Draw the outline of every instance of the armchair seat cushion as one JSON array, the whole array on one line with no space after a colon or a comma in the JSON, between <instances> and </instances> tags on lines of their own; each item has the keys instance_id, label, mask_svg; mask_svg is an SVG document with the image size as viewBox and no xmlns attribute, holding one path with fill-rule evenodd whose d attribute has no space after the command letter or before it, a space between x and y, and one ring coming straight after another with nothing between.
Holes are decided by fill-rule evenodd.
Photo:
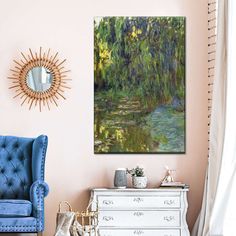
<instances>
[{"instance_id":1,"label":"armchair seat cushion","mask_svg":"<svg viewBox=\"0 0 236 236\"><path fill-rule=\"evenodd\" d=\"M10 218L11 217L27 217L31 215L32 211L32 204L31 202L27 200L11 199L0 199L0 217Z\"/></svg>"}]
</instances>

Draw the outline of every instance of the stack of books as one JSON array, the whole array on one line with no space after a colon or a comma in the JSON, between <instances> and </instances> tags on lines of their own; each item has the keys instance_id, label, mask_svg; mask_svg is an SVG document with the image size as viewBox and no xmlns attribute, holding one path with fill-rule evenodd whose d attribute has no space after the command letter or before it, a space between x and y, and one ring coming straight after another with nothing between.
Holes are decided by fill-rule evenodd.
<instances>
[{"instance_id":1,"label":"stack of books","mask_svg":"<svg viewBox=\"0 0 236 236\"><path fill-rule=\"evenodd\" d=\"M189 187L189 185L181 182L162 182L160 186L162 189L162 187L165 188L177 188L188 189Z\"/></svg>"}]
</instances>

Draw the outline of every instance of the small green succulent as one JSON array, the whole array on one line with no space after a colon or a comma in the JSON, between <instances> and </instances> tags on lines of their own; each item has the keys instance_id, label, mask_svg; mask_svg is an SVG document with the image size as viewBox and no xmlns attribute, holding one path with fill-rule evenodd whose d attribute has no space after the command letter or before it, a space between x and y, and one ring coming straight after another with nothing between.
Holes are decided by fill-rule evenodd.
<instances>
[{"instance_id":1,"label":"small green succulent","mask_svg":"<svg viewBox=\"0 0 236 236\"><path fill-rule=\"evenodd\" d=\"M138 166L135 168L131 169L127 169L127 173L131 175L131 176L140 177L144 177L145 175L144 176L144 172L143 168L142 168Z\"/></svg>"}]
</instances>

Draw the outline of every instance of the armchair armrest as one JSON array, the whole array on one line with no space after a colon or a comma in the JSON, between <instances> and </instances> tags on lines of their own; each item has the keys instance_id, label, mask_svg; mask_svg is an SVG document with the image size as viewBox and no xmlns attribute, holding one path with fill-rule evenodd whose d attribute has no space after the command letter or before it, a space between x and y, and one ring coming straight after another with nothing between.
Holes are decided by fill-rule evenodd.
<instances>
[{"instance_id":1,"label":"armchair armrest","mask_svg":"<svg viewBox=\"0 0 236 236\"><path fill-rule=\"evenodd\" d=\"M47 183L41 180L37 180L31 185L30 190L30 199L32 203L33 207L33 216L37 218L41 218L43 217L44 209L44 197L48 196L49 188L47 184Z\"/></svg>"}]
</instances>

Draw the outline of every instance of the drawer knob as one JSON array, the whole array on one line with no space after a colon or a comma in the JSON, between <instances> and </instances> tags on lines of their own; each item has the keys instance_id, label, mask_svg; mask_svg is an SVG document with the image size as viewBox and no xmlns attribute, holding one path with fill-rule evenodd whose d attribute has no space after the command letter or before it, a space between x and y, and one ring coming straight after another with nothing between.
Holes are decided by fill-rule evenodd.
<instances>
[{"instance_id":1,"label":"drawer knob","mask_svg":"<svg viewBox=\"0 0 236 236\"><path fill-rule=\"evenodd\" d=\"M135 202L139 203L144 201L144 199L140 197L136 197L132 200Z\"/></svg>"},{"instance_id":2,"label":"drawer knob","mask_svg":"<svg viewBox=\"0 0 236 236\"><path fill-rule=\"evenodd\" d=\"M104 216L103 219L105 221L113 221L115 219L111 216Z\"/></svg>"},{"instance_id":3,"label":"drawer knob","mask_svg":"<svg viewBox=\"0 0 236 236\"><path fill-rule=\"evenodd\" d=\"M142 212L134 212L134 214L132 215L139 217L144 216L144 213Z\"/></svg>"},{"instance_id":4,"label":"drawer knob","mask_svg":"<svg viewBox=\"0 0 236 236\"><path fill-rule=\"evenodd\" d=\"M175 220L175 217L173 216L164 216L164 220L168 222Z\"/></svg>"},{"instance_id":5,"label":"drawer knob","mask_svg":"<svg viewBox=\"0 0 236 236\"><path fill-rule=\"evenodd\" d=\"M173 200L165 200L164 203L166 205L171 205L175 204L175 201Z\"/></svg>"},{"instance_id":6,"label":"drawer knob","mask_svg":"<svg viewBox=\"0 0 236 236\"><path fill-rule=\"evenodd\" d=\"M144 234L144 231L140 230L136 230L132 233L135 235L140 235Z\"/></svg>"},{"instance_id":7,"label":"drawer knob","mask_svg":"<svg viewBox=\"0 0 236 236\"><path fill-rule=\"evenodd\" d=\"M111 200L103 200L103 204L108 205L113 205L115 203Z\"/></svg>"}]
</instances>

